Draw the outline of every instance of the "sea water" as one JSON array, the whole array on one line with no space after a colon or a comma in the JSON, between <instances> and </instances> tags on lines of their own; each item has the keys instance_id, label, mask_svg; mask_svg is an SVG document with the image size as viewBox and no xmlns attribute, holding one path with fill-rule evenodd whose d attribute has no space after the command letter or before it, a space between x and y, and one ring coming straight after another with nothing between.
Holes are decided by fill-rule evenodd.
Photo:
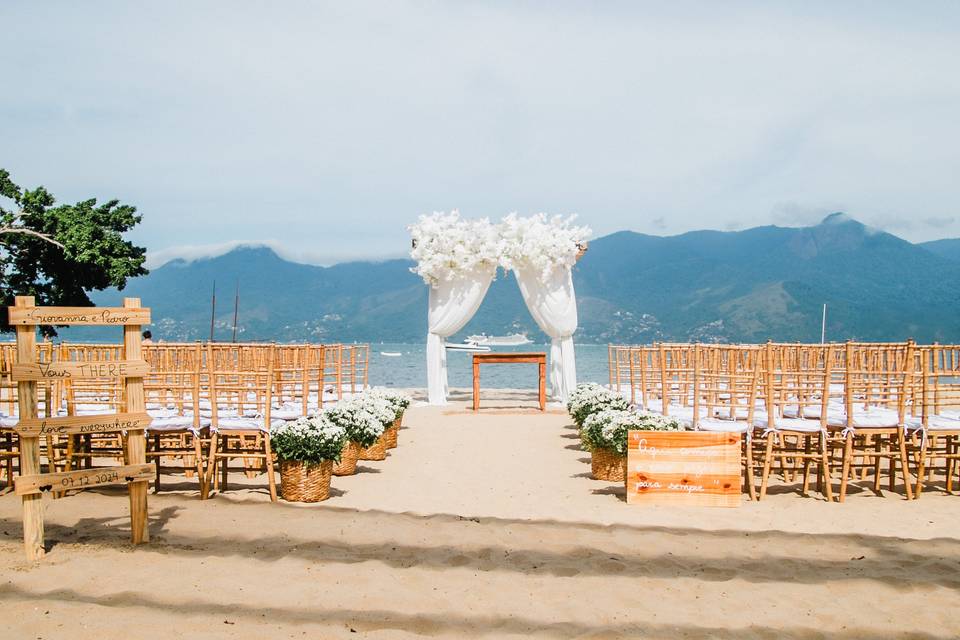
<instances>
[{"instance_id":1,"label":"sea water","mask_svg":"<svg viewBox=\"0 0 960 640\"><path fill-rule=\"evenodd\" d=\"M385 386L401 388L425 388L427 384L425 344L404 344L370 343L369 383L374 386ZM535 388L537 383L537 366L532 364L490 364L481 366L481 384L483 388ZM608 382L608 350L606 345L575 345L577 376L578 382ZM449 386L469 389L472 385L472 353L448 350L447 355ZM539 344L490 347L493 352L543 352L549 354L549 345ZM399 356L383 356L384 352L402 354Z\"/></svg>"}]
</instances>

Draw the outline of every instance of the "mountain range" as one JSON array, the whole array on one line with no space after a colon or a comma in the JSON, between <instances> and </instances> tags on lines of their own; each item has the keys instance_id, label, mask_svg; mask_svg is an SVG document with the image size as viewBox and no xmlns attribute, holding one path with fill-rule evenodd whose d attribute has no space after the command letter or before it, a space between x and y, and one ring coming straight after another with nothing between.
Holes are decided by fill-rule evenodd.
<instances>
[{"instance_id":1,"label":"mountain range","mask_svg":"<svg viewBox=\"0 0 960 640\"><path fill-rule=\"evenodd\" d=\"M580 322L576 341L630 343L661 340L742 341L815 341L820 339L822 304L828 304L827 339L954 341L960 339L960 239L916 244L864 225L842 214L833 214L814 226L794 228L764 226L736 232L698 231L667 237L623 231L593 240L574 272ZM154 336L167 340L195 340L209 336L213 283L217 283L216 339L231 339L235 285L240 287L238 340L423 342L426 329L427 287L410 270L412 261L353 262L324 267L289 262L267 247L244 246L217 257L190 261L174 260L129 283L125 290L96 292L92 296L99 305L117 304L121 295L138 296L153 309ZM522 330L538 341L543 339L521 298L512 274L499 274L479 311L457 338L473 333L503 334ZM65 338L96 337L89 329L70 329Z\"/></svg>"}]
</instances>

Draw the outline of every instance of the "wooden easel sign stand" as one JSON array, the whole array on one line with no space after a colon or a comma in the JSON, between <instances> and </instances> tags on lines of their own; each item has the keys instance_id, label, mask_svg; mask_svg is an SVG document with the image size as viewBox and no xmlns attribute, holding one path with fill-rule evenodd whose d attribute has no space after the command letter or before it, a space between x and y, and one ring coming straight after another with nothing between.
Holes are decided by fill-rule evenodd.
<instances>
[{"instance_id":1,"label":"wooden easel sign stand","mask_svg":"<svg viewBox=\"0 0 960 640\"><path fill-rule=\"evenodd\" d=\"M20 437L21 457L21 475L15 479L15 492L22 498L25 553L28 559L37 560L45 556L42 494L47 493L126 483L129 491L132 543L137 544L149 542L147 523L147 498L148 480L154 476L154 466L146 463L145 428L152 422L145 410L143 377L150 369L142 357L141 325L150 323L150 309L141 308L139 298L125 298L123 308L65 307L36 307L33 296L17 296L14 307L8 307L10 324L16 327L17 349L17 364L13 366L12 377L18 383L19 421L15 428ZM105 377L124 379L126 410L112 415L75 416L38 418L37 413L37 382L51 379ZM60 362L38 363L36 357L36 326L42 324L123 326L125 360L100 362ZM119 432L127 433L127 465L41 474L40 455L40 436Z\"/></svg>"}]
</instances>

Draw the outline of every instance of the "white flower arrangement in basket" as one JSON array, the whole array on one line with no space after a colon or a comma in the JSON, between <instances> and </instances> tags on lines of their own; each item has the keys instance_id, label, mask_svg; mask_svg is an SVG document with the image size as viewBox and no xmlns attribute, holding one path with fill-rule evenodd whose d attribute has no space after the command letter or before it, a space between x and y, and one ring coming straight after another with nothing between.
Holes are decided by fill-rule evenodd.
<instances>
[{"instance_id":1,"label":"white flower arrangement in basket","mask_svg":"<svg viewBox=\"0 0 960 640\"><path fill-rule=\"evenodd\" d=\"M279 460L300 462L310 465L316 465L328 460L339 462L342 450L347 439L346 430L341 426L333 423L324 414L307 417L301 417L291 422L284 422L271 430L271 445Z\"/></svg>"},{"instance_id":2,"label":"white flower arrangement in basket","mask_svg":"<svg viewBox=\"0 0 960 640\"><path fill-rule=\"evenodd\" d=\"M324 410L323 415L333 423L345 429L348 440L355 442L363 448L373 445L383 434L386 425L383 420L390 410L386 403L374 403L362 396L341 401L332 407Z\"/></svg>"},{"instance_id":3,"label":"white flower arrangement in basket","mask_svg":"<svg viewBox=\"0 0 960 640\"><path fill-rule=\"evenodd\" d=\"M629 403L619 394L597 383L580 383L570 394L567 405L567 409L577 426L583 427L586 418L592 414L604 410L625 410L629 409Z\"/></svg>"},{"instance_id":4,"label":"white flower arrangement in basket","mask_svg":"<svg viewBox=\"0 0 960 640\"><path fill-rule=\"evenodd\" d=\"M674 419L647 412L638 412L627 410L607 409L588 415L584 422L581 438L586 450L605 449L615 452L619 455L626 455L629 430L655 431L684 431L682 423Z\"/></svg>"},{"instance_id":5,"label":"white flower arrangement in basket","mask_svg":"<svg viewBox=\"0 0 960 640\"><path fill-rule=\"evenodd\" d=\"M394 413L394 419L399 418L412 403L412 398L407 394L398 391L382 388L376 388L369 391L364 395L374 398L381 398L390 406Z\"/></svg>"}]
</instances>

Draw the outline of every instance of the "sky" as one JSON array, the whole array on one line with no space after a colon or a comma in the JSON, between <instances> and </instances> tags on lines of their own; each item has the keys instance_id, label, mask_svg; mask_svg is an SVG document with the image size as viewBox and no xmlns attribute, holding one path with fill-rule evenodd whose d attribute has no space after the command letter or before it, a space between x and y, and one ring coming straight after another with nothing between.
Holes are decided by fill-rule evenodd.
<instances>
[{"instance_id":1,"label":"sky","mask_svg":"<svg viewBox=\"0 0 960 640\"><path fill-rule=\"evenodd\" d=\"M22 187L46 186L62 201L115 198L138 207L144 221L129 237L147 248L150 262L215 254L241 242L268 243L288 258L318 264L402 256L410 246L406 226L423 213L458 208L463 216L498 218L510 212L578 215L598 236L624 229L664 236L702 228L733 230L764 224L806 226L837 210L913 241L960 236L960 3L954 2L413 2L170 2L85 2L1 3L0 163Z\"/></svg>"}]
</instances>

